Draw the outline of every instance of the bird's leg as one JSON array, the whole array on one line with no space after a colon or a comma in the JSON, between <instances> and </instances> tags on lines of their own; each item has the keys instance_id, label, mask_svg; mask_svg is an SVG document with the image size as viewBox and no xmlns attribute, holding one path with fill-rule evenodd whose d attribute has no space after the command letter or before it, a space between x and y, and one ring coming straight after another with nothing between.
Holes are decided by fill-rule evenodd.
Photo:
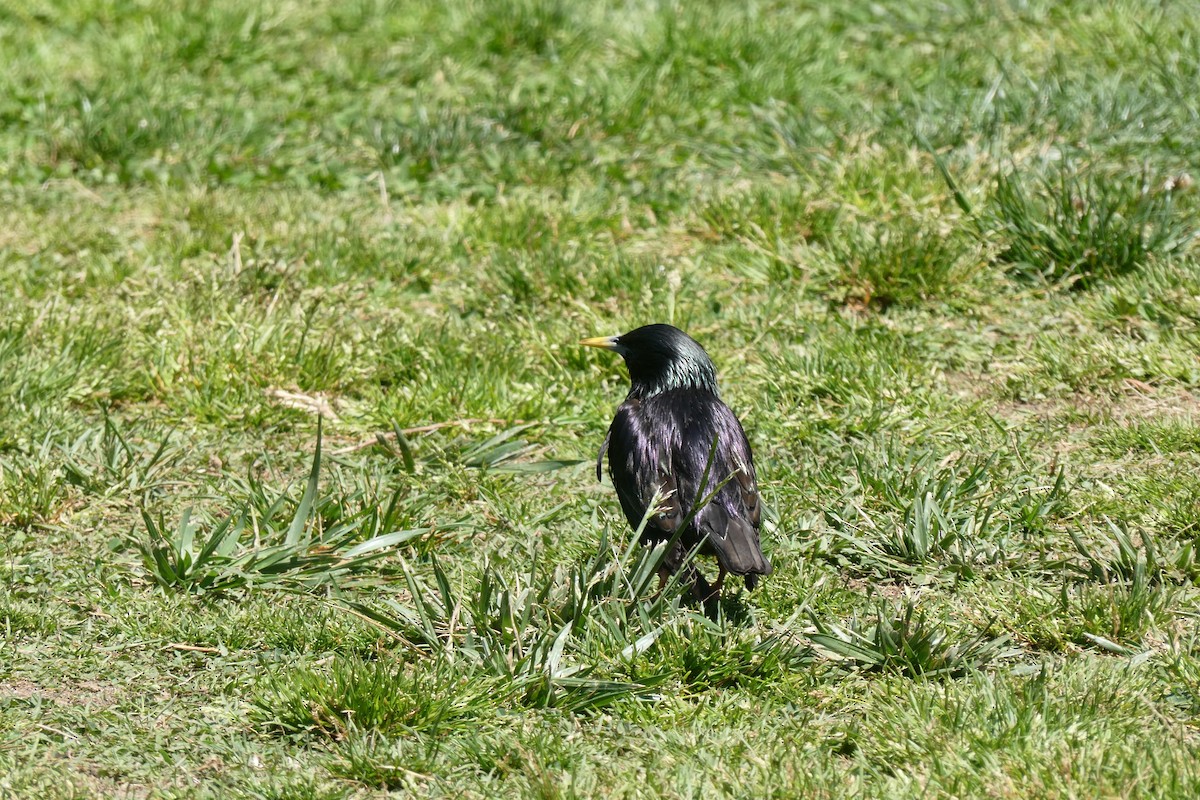
<instances>
[{"instance_id":1,"label":"bird's leg","mask_svg":"<svg viewBox=\"0 0 1200 800\"><path fill-rule=\"evenodd\" d=\"M716 582L710 585L700 573L696 571L696 580L694 587L696 597L708 617L715 619L719 616L720 600L720 594L725 574L725 570L721 568Z\"/></svg>"},{"instance_id":2,"label":"bird's leg","mask_svg":"<svg viewBox=\"0 0 1200 800\"><path fill-rule=\"evenodd\" d=\"M702 604L706 604L712 595L713 591L704 576L694 565L690 563L686 565L685 579L691 590L691 594L694 602Z\"/></svg>"},{"instance_id":3,"label":"bird's leg","mask_svg":"<svg viewBox=\"0 0 1200 800\"><path fill-rule=\"evenodd\" d=\"M690 565L683 564L684 551L679 543L676 544L663 560L657 572L659 579L659 585L656 594L660 594L665 588L671 577L682 570L682 577L685 582L689 579L693 571Z\"/></svg>"},{"instance_id":4,"label":"bird's leg","mask_svg":"<svg viewBox=\"0 0 1200 800\"><path fill-rule=\"evenodd\" d=\"M719 574L713 587L711 597L719 599L722 589L724 580L727 573L725 568L723 566L719 566Z\"/></svg>"},{"instance_id":5,"label":"bird's leg","mask_svg":"<svg viewBox=\"0 0 1200 800\"><path fill-rule=\"evenodd\" d=\"M655 593L656 596L662 593L668 582L671 574L670 570L664 567L659 569L657 573L658 574L659 582L658 587Z\"/></svg>"}]
</instances>

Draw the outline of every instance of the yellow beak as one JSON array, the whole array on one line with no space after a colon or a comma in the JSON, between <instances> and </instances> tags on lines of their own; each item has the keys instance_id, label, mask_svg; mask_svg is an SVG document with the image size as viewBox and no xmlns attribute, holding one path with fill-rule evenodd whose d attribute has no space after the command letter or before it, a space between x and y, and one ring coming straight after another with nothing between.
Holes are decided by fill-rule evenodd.
<instances>
[{"instance_id":1,"label":"yellow beak","mask_svg":"<svg viewBox=\"0 0 1200 800\"><path fill-rule=\"evenodd\" d=\"M590 347L594 347L612 350L616 348L614 340L618 337L612 336L601 336L597 337L587 338L580 341L581 345Z\"/></svg>"}]
</instances>

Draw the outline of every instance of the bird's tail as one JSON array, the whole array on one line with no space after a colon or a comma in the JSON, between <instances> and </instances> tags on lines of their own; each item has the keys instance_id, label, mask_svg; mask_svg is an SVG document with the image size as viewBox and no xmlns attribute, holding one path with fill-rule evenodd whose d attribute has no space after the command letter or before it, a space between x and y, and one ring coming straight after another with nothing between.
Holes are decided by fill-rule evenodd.
<instances>
[{"instance_id":1,"label":"bird's tail","mask_svg":"<svg viewBox=\"0 0 1200 800\"><path fill-rule=\"evenodd\" d=\"M721 566L727 571L734 574L764 576L771 574L773 567L762 553L757 532L747 521L733 516L715 504L711 504L703 512L700 528L706 533Z\"/></svg>"}]
</instances>

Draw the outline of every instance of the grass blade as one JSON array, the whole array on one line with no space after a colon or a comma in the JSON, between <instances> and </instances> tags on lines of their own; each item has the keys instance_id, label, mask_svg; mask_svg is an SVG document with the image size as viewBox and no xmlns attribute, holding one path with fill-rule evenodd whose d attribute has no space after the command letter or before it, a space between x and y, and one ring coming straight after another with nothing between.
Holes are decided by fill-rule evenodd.
<instances>
[{"instance_id":1,"label":"grass blade","mask_svg":"<svg viewBox=\"0 0 1200 800\"><path fill-rule=\"evenodd\" d=\"M322 417L318 415L317 438L312 465L304 493L294 515L285 540L285 544L293 547L299 545L307 527L318 488L319 474L321 462L322 427Z\"/></svg>"}]
</instances>

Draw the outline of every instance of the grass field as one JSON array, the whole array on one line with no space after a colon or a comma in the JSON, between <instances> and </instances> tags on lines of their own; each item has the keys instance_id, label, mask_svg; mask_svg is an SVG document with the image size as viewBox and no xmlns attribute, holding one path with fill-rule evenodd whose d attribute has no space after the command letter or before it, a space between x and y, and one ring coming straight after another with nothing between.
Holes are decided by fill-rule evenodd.
<instances>
[{"instance_id":1,"label":"grass field","mask_svg":"<svg viewBox=\"0 0 1200 800\"><path fill-rule=\"evenodd\" d=\"M1200 247L1200 191L1200 18L1191 4L1127 2L555 2L33 0L0 5L0 792L5 797L645 797L1200 797ZM715 620L681 604L677 587L660 595L594 457L627 383L619 360L575 343L653 321L674 321L710 349L728 402L747 425L769 514L763 543L777 570L755 593L731 592Z\"/></svg>"}]
</instances>

